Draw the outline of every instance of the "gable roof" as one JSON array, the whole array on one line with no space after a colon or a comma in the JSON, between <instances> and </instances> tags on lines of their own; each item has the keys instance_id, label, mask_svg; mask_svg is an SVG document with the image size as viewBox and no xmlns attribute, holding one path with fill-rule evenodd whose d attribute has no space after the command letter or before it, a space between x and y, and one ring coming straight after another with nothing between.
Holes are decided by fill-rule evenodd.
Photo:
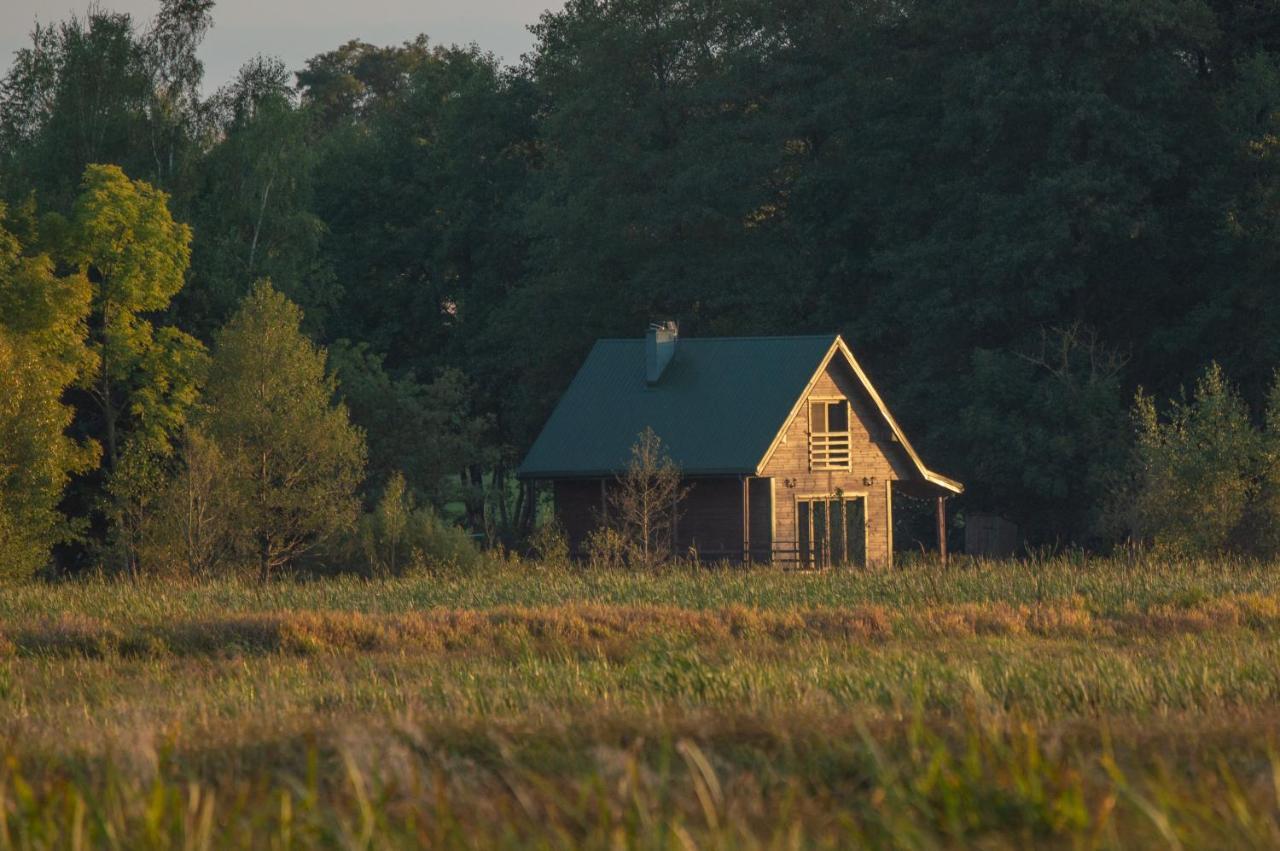
<instances>
[{"instance_id":1,"label":"gable roof","mask_svg":"<svg viewBox=\"0 0 1280 851\"><path fill-rule=\"evenodd\" d=\"M953 492L961 491L961 485L926 469L839 335L768 337L681 338L659 382L650 386L645 379L645 341L641 339L602 339L596 343L516 472L519 478L559 478L612 476L626 468L637 435L649 426L659 435L672 458L687 475L758 474L790 421L799 412L809 388L838 352L844 355L923 479Z\"/></svg>"}]
</instances>

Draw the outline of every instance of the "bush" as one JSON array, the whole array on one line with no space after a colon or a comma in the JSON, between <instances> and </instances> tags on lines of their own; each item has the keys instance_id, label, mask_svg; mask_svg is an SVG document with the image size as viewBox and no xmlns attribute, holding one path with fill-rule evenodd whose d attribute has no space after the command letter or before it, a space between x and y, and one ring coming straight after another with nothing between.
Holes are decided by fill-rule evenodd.
<instances>
[{"instance_id":1,"label":"bush","mask_svg":"<svg viewBox=\"0 0 1280 851\"><path fill-rule=\"evenodd\" d=\"M410 572L437 568L472 569L482 555L473 540L464 529L445 521L430 507L417 508L402 475L397 472L391 476L374 510L361 517L358 534L358 548L370 573L377 576L398 576Z\"/></svg>"},{"instance_id":2,"label":"bush","mask_svg":"<svg viewBox=\"0 0 1280 851\"><path fill-rule=\"evenodd\" d=\"M445 568L469 571L476 568L482 560L483 555L471 534L461 527L440 517L432 508L419 508L409 518L407 539L411 555L408 567L414 571Z\"/></svg>"},{"instance_id":3,"label":"bush","mask_svg":"<svg viewBox=\"0 0 1280 851\"><path fill-rule=\"evenodd\" d=\"M532 554L539 562L550 565L563 565L569 562L569 547L564 531L558 522L554 519L537 528L529 539L529 546Z\"/></svg>"},{"instance_id":4,"label":"bush","mask_svg":"<svg viewBox=\"0 0 1280 851\"><path fill-rule=\"evenodd\" d=\"M1159 417L1154 400L1139 390L1133 412L1136 440L1129 478L1116 496L1114 512L1133 539L1154 545L1160 551L1182 555L1203 555L1233 551L1273 555L1280 540L1280 463L1276 460L1280 441L1280 384L1272 390L1267 430L1261 431L1251 423L1245 404L1216 364L1211 364L1196 384L1192 398L1173 401L1166 417Z\"/></svg>"},{"instance_id":5,"label":"bush","mask_svg":"<svg viewBox=\"0 0 1280 851\"><path fill-rule=\"evenodd\" d=\"M610 526L601 526L589 533L585 542L585 548L588 561L591 567L611 569L623 567L628 561L632 548L624 535Z\"/></svg>"}]
</instances>

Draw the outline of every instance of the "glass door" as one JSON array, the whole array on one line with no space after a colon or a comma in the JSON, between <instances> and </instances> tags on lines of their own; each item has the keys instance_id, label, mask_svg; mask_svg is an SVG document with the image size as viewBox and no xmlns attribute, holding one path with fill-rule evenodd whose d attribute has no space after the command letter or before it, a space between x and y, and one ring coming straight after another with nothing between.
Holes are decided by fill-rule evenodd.
<instances>
[{"instance_id":1,"label":"glass door","mask_svg":"<svg viewBox=\"0 0 1280 851\"><path fill-rule=\"evenodd\" d=\"M798 558L800 566L806 568L823 568L833 566L865 566L866 538L865 496L834 495L830 496L800 498L797 502L797 530Z\"/></svg>"}]
</instances>

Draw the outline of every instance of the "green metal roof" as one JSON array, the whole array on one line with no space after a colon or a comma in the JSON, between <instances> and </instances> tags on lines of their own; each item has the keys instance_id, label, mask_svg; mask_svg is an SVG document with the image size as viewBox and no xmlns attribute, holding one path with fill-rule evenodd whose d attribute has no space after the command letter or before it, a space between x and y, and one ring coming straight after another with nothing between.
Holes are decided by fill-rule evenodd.
<instances>
[{"instance_id":1,"label":"green metal roof","mask_svg":"<svg viewBox=\"0 0 1280 851\"><path fill-rule=\"evenodd\" d=\"M680 338L673 356L654 387L646 383L644 339L599 339L516 472L520 478L586 477L612 475L626 469L636 437L648 426L655 430L673 459L686 474L753 474L799 397L836 340L836 335L782 337Z\"/></svg>"}]
</instances>

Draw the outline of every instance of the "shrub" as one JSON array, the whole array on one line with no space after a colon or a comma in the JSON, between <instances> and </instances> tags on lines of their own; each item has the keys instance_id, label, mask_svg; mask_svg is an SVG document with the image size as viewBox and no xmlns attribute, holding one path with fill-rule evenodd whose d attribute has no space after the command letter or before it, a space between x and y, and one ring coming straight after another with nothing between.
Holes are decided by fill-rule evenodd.
<instances>
[{"instance_id":1,"label":"shrub","mask_svg":"<svg viewBox=\"0 0 1280 851\"><path fill-rule=\"evenodd\" d=\"M532 554L539 562L550 565L563 565L569 561L569 549L568 542L563 529L557 521L553 519L539 527L534 531L529 540L529 547Z\"/></svg>"},{"instance_id":2,"label":"shrub","mask_svg":"<svg viewBox=\"0 0 1280 851\"><path fill-rule=\"evenodd\" d=\"M585 550L589 564L593 567L612 569L624 566L627 562L630 547L625 537L615 529L609 526L602 526L589 533L585 542Z\"/></svg>"},{"instance_id":3,"label":"shrub","mask_svg":"<svg viewBox=\"0 0 1280 851\"><path fill-rule=\"evenodd\" d=\"M408 518L406 540L410 550L409 567L416 570L443 568L465 570L472 570L480 564L483 555L472 536L463 528L442 518L432 508L419 508Z\"/></svg>"},{"instance_id":4,"label":"shrub","mask_svg":"<svg viewBox=\"0 0 1280 851\"><path fill-rule=\"evenodd\" d=\"M401 474L395 473L390 478L374 510L362 516L358 525L357 548L372 576L402 575L409 571L439 568L471 569L480 560L481 553L469 534L463 529L444 520L430 507L417 508Z\"/></svg>"},{"instance_id":5,"label":"shrub","mask_svg":"<svg viewBox=\"0 0 1280 851\"><path fill-rule=\"evenodd\" d=\"M1159 417L1154 400L1140 390L1133 411L1136 441L1130 478L1117 503L1117 510L1131 535L1164 551L1188 555L1221 552L1241 546L1242 527L1256 495L1261 444L1260 435L1250 422L1245 404L1215 362L1197 382L1192 398L1174 401L1166 418Z\"/></svg>"}]
</instances>

